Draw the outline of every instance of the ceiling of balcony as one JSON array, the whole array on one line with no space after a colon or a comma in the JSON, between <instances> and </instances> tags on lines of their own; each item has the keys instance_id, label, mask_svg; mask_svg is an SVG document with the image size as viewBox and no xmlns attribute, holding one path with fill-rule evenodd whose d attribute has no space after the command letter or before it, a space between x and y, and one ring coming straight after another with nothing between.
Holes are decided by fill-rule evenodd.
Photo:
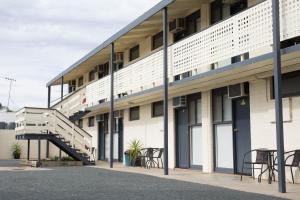
<instances>
[{"instance_id":1,"label":"ceiling of balcony","mask_svg":"<svg viewBox=\"0 0 300 200\"><path fill-rule=\"evenodd\" d=\"M148 37L155 34L162 30L162 12L159 11L161 8L152 15L131 28L130 29L130 24L119 32L115 34L117 38L116 37L115 44L115 51L123 51L133 46ZM91 52L83 58L68 68L48 83L47 86L52 85L56 85L61 84L61 76L64 76L64 82L66 83L71 80L91 70L96 66L100 64L104 63L108 61L110 56L110 46L107 40L105 42ZM208 0L178 0L174 1L170 0L166 3L174 2L168 5L168 20L170 21L176 18L185 16L190 13L200 8L202 4L211 2ZM125 33L118 37L118 33L123 32ZM140 18L144 18L143 14ZM139 18L135 20L138 21Z\"/></svg>"}]
</instances>

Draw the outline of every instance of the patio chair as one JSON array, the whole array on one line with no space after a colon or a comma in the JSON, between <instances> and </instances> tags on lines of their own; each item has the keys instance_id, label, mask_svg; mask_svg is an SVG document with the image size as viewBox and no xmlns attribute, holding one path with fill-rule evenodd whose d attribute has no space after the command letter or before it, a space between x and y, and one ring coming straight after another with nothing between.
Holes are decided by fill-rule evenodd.
<instances>
[{"instance_id":1,"label":"patio chair","mask_svg":"<svg viewBox=\"0 0 300 200\"><path fill-rule=\"evenodd\" d=\"M244 154L242 166L242 171L240 179L242 182L242 178L244 174L244 169L251 169L252 171L252 176L254 180L255 178L255 169L260 169L262 175L263 170L263 166L268 164L268 152L264 151L264 149L255 149L250 151L249 151ZM245 159L249 159L249 156L255 153L256 153L256 157L255 161L248 161ZM260 165L260 168L256 168L255 165ZM250 165L250 167L245 167L245 165ZM260 182L260 179L259 180Z\"/></svg>"},{"instance_id":2,"label":"patio chair","mask_svg":"<svg viewBox=\"0 0 300 200\"><path fill-rule=\"evenodd\" d=\"M284 153L285 157L285 167L289 167L290 169L293 185L295 183L294 179L293 168L299 168L300 170L300 149L295 150L289 151ZM275 165L278 165L278 163L275 163ZM277 156L275 159L276 162L277 158Z\"/></svg>"},{"instance_id":3,"label":"patio chair","mask_svg":"<svg viewBox=\"0 0 300 200\"><path fill-rule=\"evenodd\" d=\"M160 167L160 165L159 165L161 161L162 167L163 169L163 162L162 157L164 150L164 148L158 148L154 153L154 154L153 158L157 160L157 165L159 169Z\"/></svg>"}]
</instances>

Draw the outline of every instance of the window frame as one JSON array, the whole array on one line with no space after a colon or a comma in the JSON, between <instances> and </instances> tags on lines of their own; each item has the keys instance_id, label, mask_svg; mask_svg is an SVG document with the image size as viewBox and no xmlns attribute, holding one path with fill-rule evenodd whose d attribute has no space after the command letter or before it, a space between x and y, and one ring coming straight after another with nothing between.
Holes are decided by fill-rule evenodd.
<instances>
[{"instance_id":1,"label":"window frame","mask_svg":"<svg viewBox=\"0 0 300 200\"><path fill-rule=\"evenodd\" d=\"M84 85L84 77L82 76L78 78L78 87L80 87Z\"/></svg>"},{"instance_id":2,"label":"window frame","mask_svg":"<svg viewBox=\"0 0 300 200\"><path fill-rule=\"evenodd\" d=\"M137 106L129 108L129 121L136 121L140 119L140 106ZM138 112L137 117L133 118L132 113L132 112L136 111Z\"/></svg>"},{"instance_id":3,"label":"window frame","mask_svg":"<svg viewBox=\"0 0 300 200\"><path fill-rule=\"evenodd\" d=\"M282 74L282 83L281 85L283 86L283 82L288 79L291 78L299 77L300 80L300 70L295 70L297 71L294 71ZM274 81L274 77L273 75L270 79L270 97L273 101L275 98L275 94L274 90L275 88ZM282 98L288 98L300 96L300 90L293 93L284 93L283 91L283 87L282 89Z\"/></svg>"},{"instance_id":4,"label":"window frame","mask_svg":"<svg viewBox=\"0 0 300 200\"><path fill-rule=\"evenodd\" d=\"M163 101L156 101L158 102L153 102L151 105L151 114L152 118L160 117L164 115L164 111L163 106L163 104L164 106ZM161 113L157 114L155 111L155 108L158 108L155 106L162 106L162 108Z\"/></svg>"},{"instance_id":5,"label":"window frame","mask_svg":"<svg viewBox=\"0 0 300 200\"><path fill-rule=\"evenodd\" d=\"M129 60L130 62L139 58L140 56L140 45L138 45L140 44L136 45L133 47L129 49ZM134 55L134 51L137 51L137 56L136 57L132 56Z\"/></svg>"},{"instance_id":6,"label":"window frame","mask_svg":"<svg viewBox=\"0 0 300 200\"><path fill-rule=\"evenodd\" d=\"M92 116L88 118L88 127L94 127L95 125L95 118L96 117Z\"/></svg>"},{"instance_id":7,"label":"window frame","mask_svg":"<svg viewBox=\"0 0 300 200\"><path fill-rule=\"evenodd\" d=\"M160 31L160 32L152 36L151 41L151 47L152 51L159 48L163 46L163 31ZM162 39L161 40L161 44L159 46L155 46L156 43L155 40L158 40L158 42L160 42L159 40Z\"/></svg>"},{"instance_id":8,"label":"window frame","mask_svg":"<svg viewBox=\"0 0 300 200\"><path fill-rule=\"evenodd\" d=\"M96 78L95 74L95 70L91 70L89 73L89 82L94 81Z\"/></svg>"},{"instance_id":9,"label":"window frame","mask_svg":"<svg viewBox=\"0 0 300 200\"><path fill-rule=\"evenodd\" d=\"M83 119L79 119L78 122L78 127L82 129L83 127Z\"/></svg>"},{"instance_id":10,"label":"window frame","mask_svg":"<svg viewBox=\"0 0 300 200\"><path fill-rule=\"evenodd\" d=\"M222 87L224 88L214 89L213 92L212 102L213 104L213 124L225 124L232 123L233 121L233 115L232 108L233 110L232 100L229 98L231 102L231 109L230 107L231 115L231 120L225 120L225 113L224 104L225 106L224 100L224 96L227 95L228 97L228 92L227 87ZM221 120L217 120L215 119L216 115L215 116L216 110L216 97L221 97Z\"/></svg>"}]
</instances>

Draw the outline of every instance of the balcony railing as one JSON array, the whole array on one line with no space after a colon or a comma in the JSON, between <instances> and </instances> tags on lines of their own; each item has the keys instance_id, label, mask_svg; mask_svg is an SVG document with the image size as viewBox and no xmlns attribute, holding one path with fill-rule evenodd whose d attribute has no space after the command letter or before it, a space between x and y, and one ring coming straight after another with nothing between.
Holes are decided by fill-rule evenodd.
<instances>
[{"instance_id":1,"label":"balcony railing","mask_svg":"<svg viewBox=\"0 0 300 200\"><path fill-rule=\"evenodd\" d=\"M267 0L225 20L222 21L169 47L169 77L171 81L174 76L190 71L203 72L211 69L207 66L233 57L239 55L266 47L271 47L272 43L272 15L271 0ZM115 73L115 97L122 97L122 95L131 94L161 85L163 82L163 52L159 51L149 56L138 61L122 69ZM300 5L299 0L280 0L280 12L281 40L289 39L300 35ZM100 100L105 101L109 101L110 93L110 75L87 86L86 92L88 106L99 104Z\"/></svg>"}]
</instances>

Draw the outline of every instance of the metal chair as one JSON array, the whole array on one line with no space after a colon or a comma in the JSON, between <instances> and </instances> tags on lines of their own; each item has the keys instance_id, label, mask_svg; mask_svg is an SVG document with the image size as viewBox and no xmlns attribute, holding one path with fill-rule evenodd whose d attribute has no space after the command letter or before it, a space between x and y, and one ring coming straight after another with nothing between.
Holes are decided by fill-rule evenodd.
<instances>
[{"instance_id":1,"label":"metal chair","mask_svg":"<svg viewBox=\"0 0 300 200\"><path fill-rule=\"evenodd\" d=\"M153 158L157 160L157 164L158 168L160 167L159 164L161 161L162 167L163 169L163 162L162 157L164 150L164 148L158 148L157 147L156 152L153 153L158 155L156 157L155 154Z\"/></svg>"},{"instance_id":2,"label":"metal chair","mask_svg":"<svg viewBox=\"0 0 300 200\"><path fill-rule=\"evenodd\" d=\"M293 184L295 183L294 179L293 168L296 167L300 169L300 149L295 150L289 151L284 153L285 157L285 167L289 167L290 169ZM277 160L277 157L274 159ZM274 164L277 165L278 165L278 163Z\"/></svg>"},{"instance_id":3,"label":"metal chair","mask_svg":"<svg viewBox=\"0 0 300 200\"><path fill-rule=\"evenodd\" d=\"M249 151L244 154L242 167L242 171L240 179L242 182L242 178L244 174L244 169L252 169L252 176L254 180L255 178L255 169L260 169L262 175L263 170L263 166L268 164L268 152L263 149L255 149L250 151ZM254 153L256 153L256 158L254 162L252 161L246 161L247 158L250 158L248 157ZM255 165L260 165L260 168L255 168ZM245 165L250 165L250 167L245 167ZM261 175L259 178L259 183L261 179Z\"/></svg>"}]
</instances>

